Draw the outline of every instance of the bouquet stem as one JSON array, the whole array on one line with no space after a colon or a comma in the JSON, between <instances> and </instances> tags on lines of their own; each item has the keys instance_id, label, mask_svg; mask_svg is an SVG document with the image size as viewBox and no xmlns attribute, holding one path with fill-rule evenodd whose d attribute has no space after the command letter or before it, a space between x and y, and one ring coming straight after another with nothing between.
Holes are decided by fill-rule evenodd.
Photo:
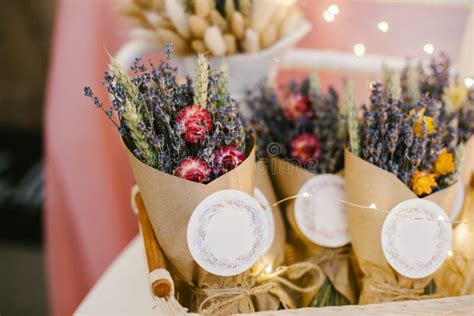
<instances>
[{"instance_id":1,"label":"bouquet stem","mask_svg":"<svg viewBox=\"0 0 474 316\"><path fill-rule=\"evenodd\" d=\"M310 307L315 307L336 306L349 305L350 303L347 298L336 290L331 281L327 278L321 288L316 294L310 304Z\"/></svg>"}]
</instances>

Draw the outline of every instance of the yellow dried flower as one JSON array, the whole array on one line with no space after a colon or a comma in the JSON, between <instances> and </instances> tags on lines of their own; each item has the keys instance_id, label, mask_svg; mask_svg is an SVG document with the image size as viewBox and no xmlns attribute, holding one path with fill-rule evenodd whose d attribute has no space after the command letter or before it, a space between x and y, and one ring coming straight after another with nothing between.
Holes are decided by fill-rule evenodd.
<instances>
[{"instance_id":1,"label":"yellow dried flower","mask_svg":"<svg viewBox=\"0 0 474 316\"><path fill-rule=\"evenodd\" d=\"M457 84L453 84L448 87L444 89L442 98L447 108L451 111L457 110L464 104L467 99L468 93L468 89L462 85Z\"/></svg>"},{"instance_id":2,"label":"yellow dried flower","mask_svg":"<svg viewBox=\"0 0 474 316\"><path fill-rule=\"evenodd\" d=\"M442 175L446 175L452 173L455 168L454 158L452 154L450 153L445 149L443 149L440 153L436 159L434 163L434 169L437 174Z\"/></svg>"},{"instance_id":3,"label":"yellow dried flower","mask_svg":"<svg viewBox=\"0 0 474 316\"><path fill-rule=\"evenodd\" d=\"M412 174L411 183L411 187L414 192L419 196L423 195L424 194L431 194L432 192L432 188L437 186L438 185L436 181L436 175L431 173L427 170L423 171L416 171Z\"/></svg>"},{"instance_id":4,"label":"yellow dried flower","mask_svg":"<svg viewBox=\"0 0 474 316\"><path fill-rule=\"evenodd\" d=\"M425 109L421 109L420 111L416 113L418 115L418 119L414 122L413 127L414 134L418 137L420 137L424 136L423 129L423 121L426 128L427 135L428 134L430 134L434 132L435 127L433 118L429 116L424 116ZM412 110L410 114L413 115L415 114L413 110Z\"/></svg>"}]
</instances>

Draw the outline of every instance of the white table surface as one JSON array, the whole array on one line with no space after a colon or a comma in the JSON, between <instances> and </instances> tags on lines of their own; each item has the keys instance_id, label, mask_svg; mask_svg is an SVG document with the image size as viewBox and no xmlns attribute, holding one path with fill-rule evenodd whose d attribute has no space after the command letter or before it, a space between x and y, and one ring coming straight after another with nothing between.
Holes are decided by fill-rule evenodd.
<instances>
[{"instance_id":1,"label":"white table surface","mask_svg":"<svg viewBox=\"0 0 474 316\"><path fill-rule=\"evenodd\" d=\"M80 316L89 315L158 315L152 310L153 302L152 297L148 287L147 271L144 259L144 251L141 236L136 236L125 248L109 267L83 301L73 315Z\"/></svg>"},{"instance_id":2,"label":"white table surface","mask_svg":"<svg viewBox=\"0 0 474 316\"><path fill-rule=\"evenodd\" d=\"M148 284L143 245L141 237L137 235L114 261L86 297L75 312L74 316L125 315L143 316L148 315L160 315L159 311L153 310L153 302ZM433 300L411 301L366 305L338 307L312 308L274 312L274 311L257 313L258 316L268 316L297 315L301 316L324 315L427 315L437 314L462 315L474 315L474 296L464 296Z\"/></svg>"}]
</instances>

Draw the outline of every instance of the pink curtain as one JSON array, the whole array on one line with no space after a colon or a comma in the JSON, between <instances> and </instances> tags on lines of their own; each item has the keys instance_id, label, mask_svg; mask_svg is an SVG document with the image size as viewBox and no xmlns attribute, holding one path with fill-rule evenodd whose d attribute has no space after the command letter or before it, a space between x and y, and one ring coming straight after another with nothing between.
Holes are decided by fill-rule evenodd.
<instances>
[{"instance_id":1,"label":"pink curtain","mask_svg":"<svg viewBox=\"0 0 474 316\"><path fill-rule=\"evenodd\" d=\"M71 315L92 286L115 257L137 231L137 222L130 208L130 189L133 183L133 179L124 150L115 128L107 119L83 94L83 87L89 84L103 101L109 101L101 83L108 59L105 48L113 54L126 39L127 35L122 18L117 14L116 1L65 0L58 3L46 100L47 104L45 122L46 172L45 233L47 270L51 315Z\"/></svg>"}]
</instances>

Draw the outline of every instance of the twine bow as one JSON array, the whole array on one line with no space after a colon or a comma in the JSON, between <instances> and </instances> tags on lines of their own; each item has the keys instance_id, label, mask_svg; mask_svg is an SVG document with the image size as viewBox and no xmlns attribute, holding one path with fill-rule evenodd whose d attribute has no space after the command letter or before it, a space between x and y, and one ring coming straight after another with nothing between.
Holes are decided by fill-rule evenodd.
<instances>
[{"instance_id":1,"label":"twine bow","mask_svg":"<svg viewBox=\"0 0 474 316\"><path fill-rule=\"evenodd\" d=\"M424 288L416 289L406 288L399 286L394 285L371 278L367 278L364 285L367 291L376 294L380 295L386 298L390 298L391 301L412 300L416 300L436 298L443 296L438 294L424 294Z\"/></svg>"},{"instance_id":2,"label":"twine bow","mask_svg":"<svg viewBox=\"0 0 474 316\"><path fill-rule=\"evenodd\" d=\"M199 306L199 313L210 314L223 313L235 305L243 300L247 300L252 312L255 310L250 299L251 296L266 293L271 293L277 296L286 308L295 308L295 305L287 293L283 289L283 287L302 293L317 291L322 285L325 279L325 274L318 265L310 262L300 262L287 266L283 266L277 267L272 273L261 273L253 277L249 285L250 286L218 289L198 288L194 288L195 293L206 297ZM295 284L295 281L308 274L312 275L310 283L307 287L302 287Z\"/></svg>"},{"instance_id":3,"label":"twine bow","mask_svg":"<svg viewBox=\"0 0 474 316\"><path fill-rule=\"evenodd\" d=\"M328 261L339 260L344 260L350 258L350 247L346 246L335 248L325 248L312 246L308 248L309 257L314 258L314 259L310 260L317 264L320 264Z\"/></svg>"}]
</instances>

